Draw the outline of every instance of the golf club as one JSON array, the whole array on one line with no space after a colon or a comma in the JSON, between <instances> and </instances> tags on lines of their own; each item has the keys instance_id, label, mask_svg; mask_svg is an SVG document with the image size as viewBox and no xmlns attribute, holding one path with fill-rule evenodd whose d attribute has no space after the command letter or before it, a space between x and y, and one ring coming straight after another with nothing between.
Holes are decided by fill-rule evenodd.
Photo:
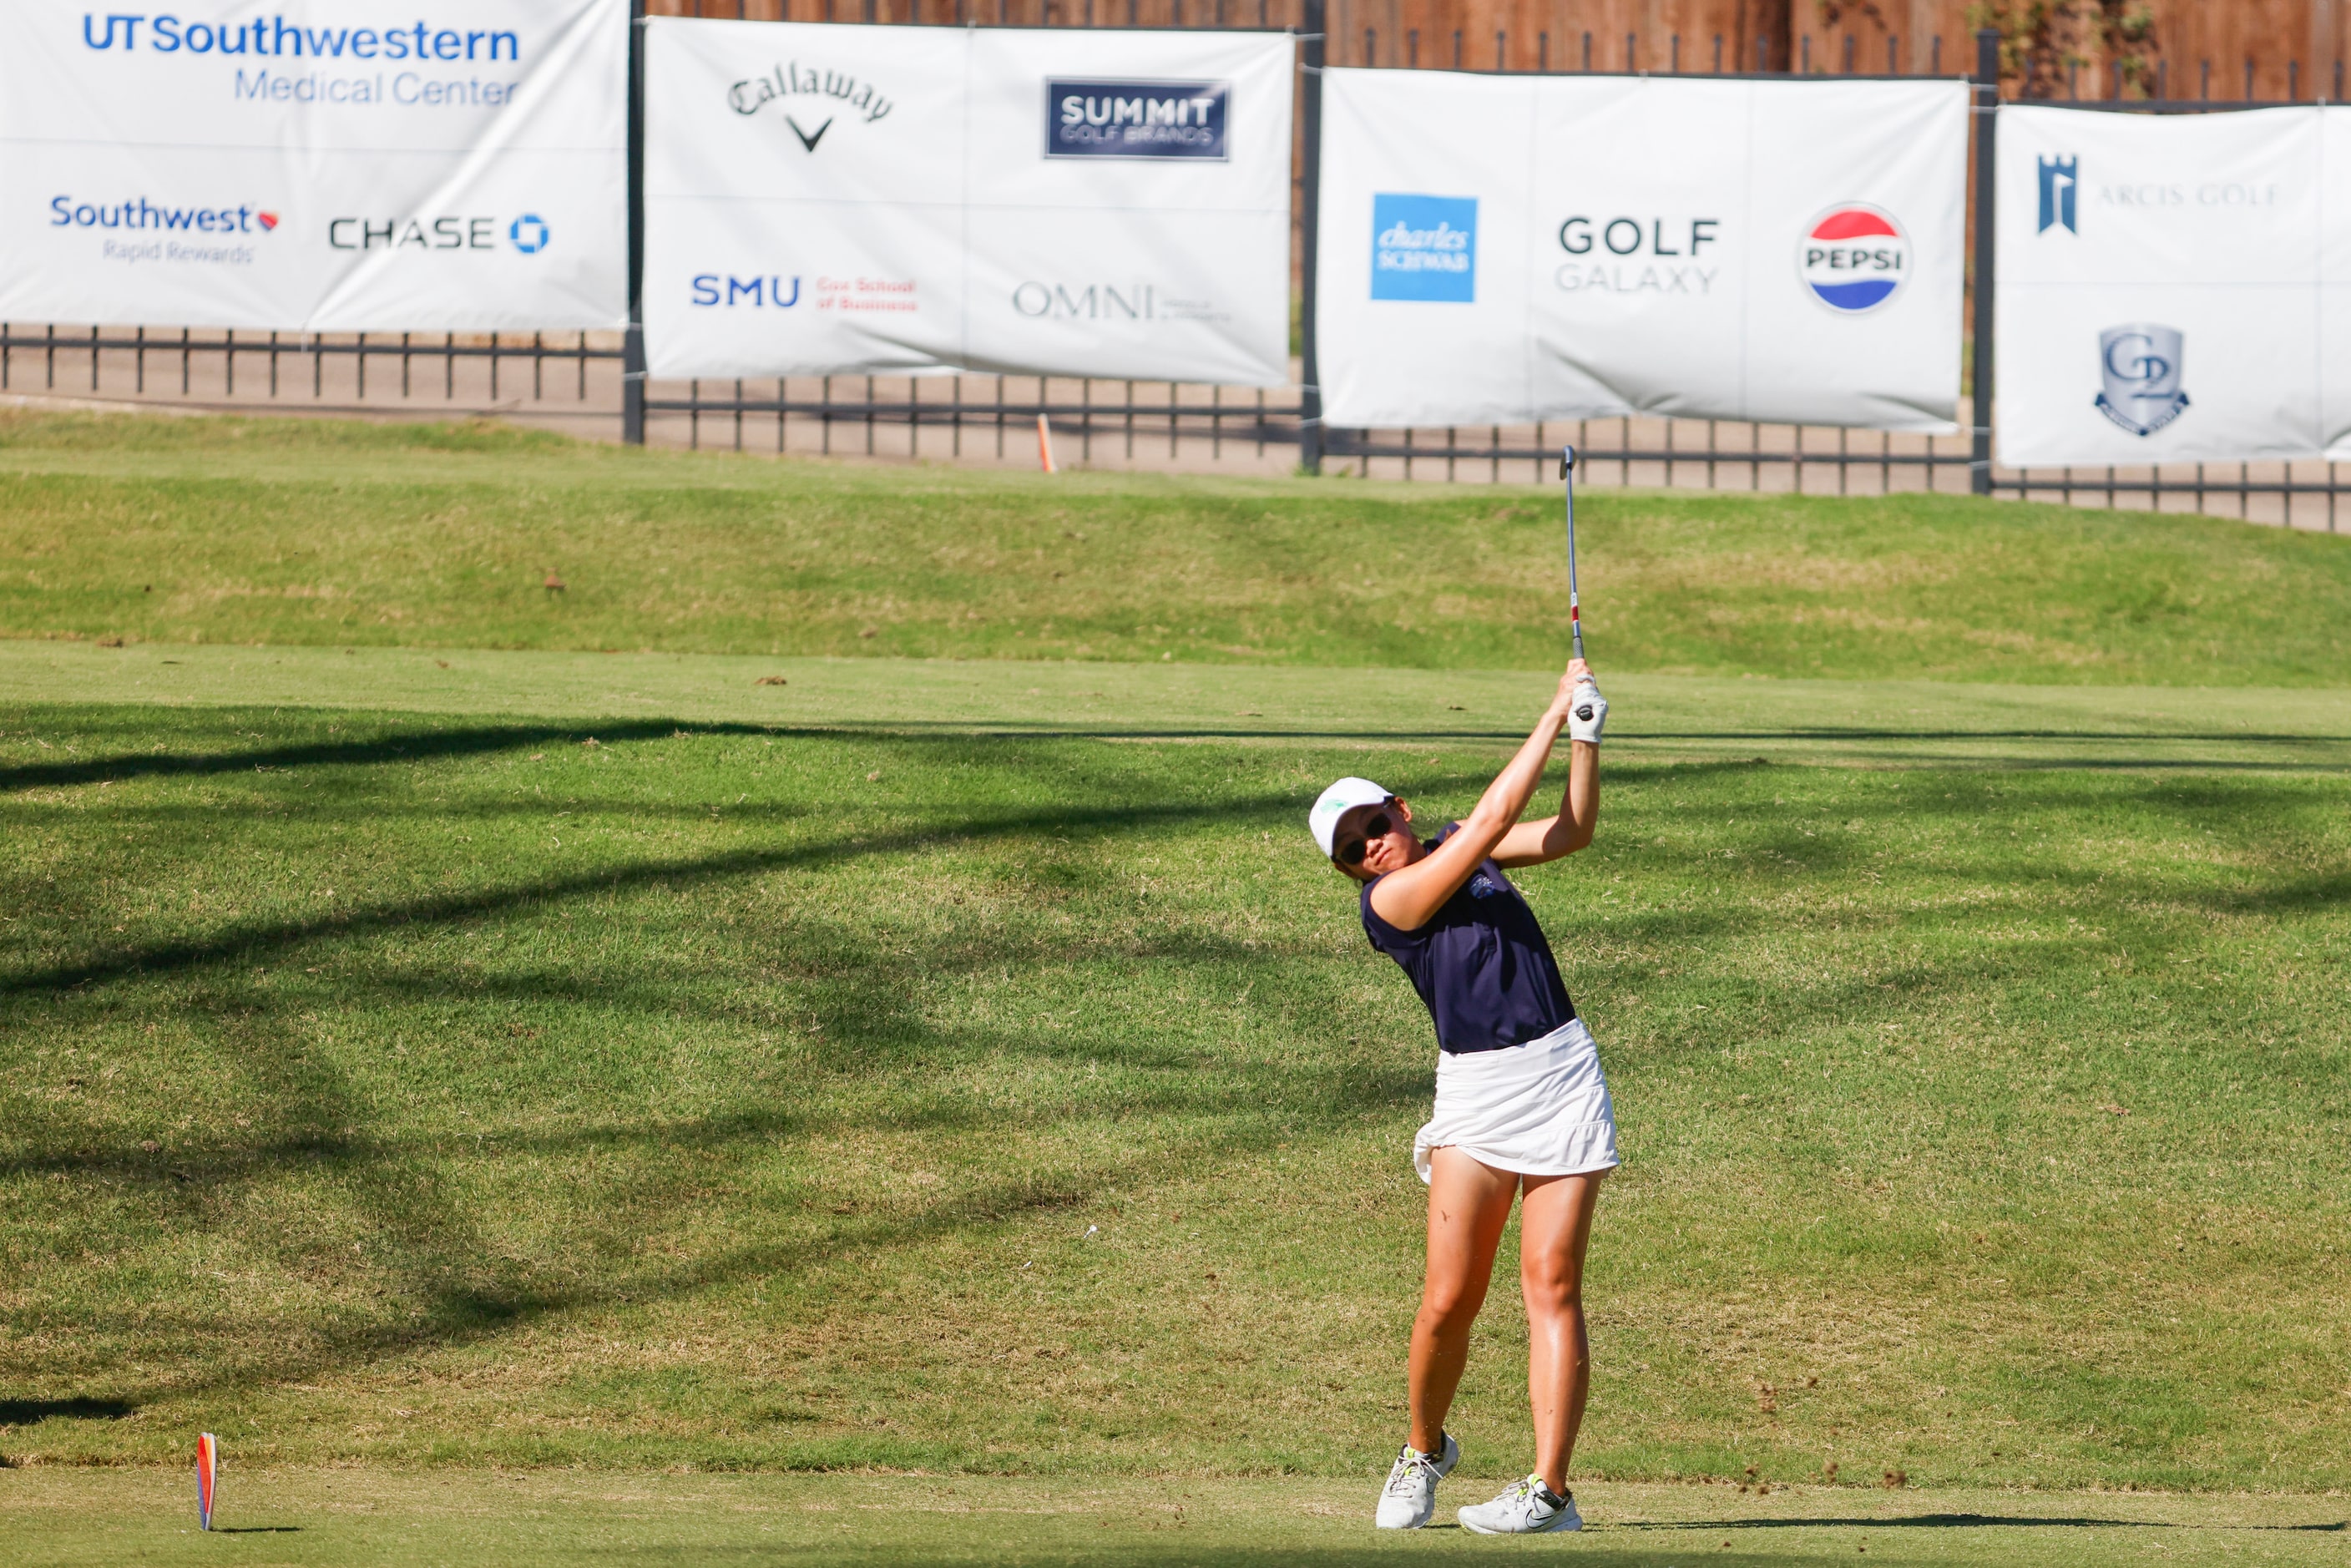
<instances>
[{"instance_id":1,"label":"golf club","mask_svg":"<svg viewBox=\"0 0 2351 1568\"><path fill-rule=\"evenodd\" d=\"M1567 554L1570 580L1570 609L1572 638L1574 656L1580 660L1584 656L1580 621L1580 605L1577 586L1573 473L1575 454L1573 445L1562 446L1561 475L1565 487Z\"/></svg>"}]
</instances>

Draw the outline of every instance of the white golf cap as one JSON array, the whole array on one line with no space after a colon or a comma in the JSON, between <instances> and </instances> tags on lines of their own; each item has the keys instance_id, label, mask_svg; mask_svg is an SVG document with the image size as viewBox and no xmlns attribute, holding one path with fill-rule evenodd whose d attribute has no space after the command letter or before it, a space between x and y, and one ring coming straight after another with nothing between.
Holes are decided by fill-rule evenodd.
<instances>
[{"instance_id":1,"label":"white golf cap","mask_svg":"<svg viewBox=\"0 0 2351 1568\"><path fill-rule=\"evenodd\" d=\"M1326 788L1310 810L1310 831L1326 858L1333 853L1333 838L1338 822L1347 811L1360 806L1378 806L1392 798L1391 793L1375 782L1358 777L1345 777Z\"/></svg>"}]
</instances>

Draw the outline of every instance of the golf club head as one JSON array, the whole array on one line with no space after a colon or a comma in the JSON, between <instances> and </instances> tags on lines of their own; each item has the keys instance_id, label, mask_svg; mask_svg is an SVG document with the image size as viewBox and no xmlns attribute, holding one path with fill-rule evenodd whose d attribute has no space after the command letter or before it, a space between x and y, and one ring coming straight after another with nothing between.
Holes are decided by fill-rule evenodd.
<instances>
[{"instance_id":1,"label":"golf club head","mask_svg":"<svg viewBox=\"0 0 2351 1568\"><path fill-rule=\"evenodd\" d=\"M1563 446L1560 472L1560 476L1562 482L1572 477L1573 465L1574 458L1574 449L1572 444Z\"/></svg>"}]
</instances>

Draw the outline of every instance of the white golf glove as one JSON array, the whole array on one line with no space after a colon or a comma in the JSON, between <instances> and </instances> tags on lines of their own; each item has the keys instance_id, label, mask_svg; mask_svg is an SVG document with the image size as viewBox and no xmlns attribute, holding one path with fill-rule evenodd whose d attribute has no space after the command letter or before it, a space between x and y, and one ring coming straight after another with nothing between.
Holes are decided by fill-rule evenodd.
<instances>
[{"instance_id":1,"label":"white golf glove","mask_svg":"<svg viewBox=\"0 0 2351 1568\"><path fill-rule=\"evenodd\" d=\"M1596 685L1587 680L1578 685L1572 695L1568 728L1571 740L1601 744L1608 706Z\"/></svg>"}]
</instances>

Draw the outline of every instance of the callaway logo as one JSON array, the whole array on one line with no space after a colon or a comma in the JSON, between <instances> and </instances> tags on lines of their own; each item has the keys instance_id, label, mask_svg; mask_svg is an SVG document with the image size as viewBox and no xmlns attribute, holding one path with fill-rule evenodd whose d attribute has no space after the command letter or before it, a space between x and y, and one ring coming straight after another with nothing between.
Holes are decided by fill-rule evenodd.
<instances>
[{"instance_id":1,"label":"callaway logo","mask_svg":"<svg viewBox=\"0 0 2351 1568\"><path fill-rule=\"evenodd\" d=\"M787 109L782 118L806 152L812 154L838 118L838 109L854 110L869 125L887 116L893 105L872 85L844 72L802 68L793 62L777 66L769 73L736 82L728 89L728 105L737 115L753 116L768 104L798 98L831 99L837 106L831 113L823 104L807 106L795 114ZM814 126L804 125L802 116Z\"/></svg>"}]
</instances>

